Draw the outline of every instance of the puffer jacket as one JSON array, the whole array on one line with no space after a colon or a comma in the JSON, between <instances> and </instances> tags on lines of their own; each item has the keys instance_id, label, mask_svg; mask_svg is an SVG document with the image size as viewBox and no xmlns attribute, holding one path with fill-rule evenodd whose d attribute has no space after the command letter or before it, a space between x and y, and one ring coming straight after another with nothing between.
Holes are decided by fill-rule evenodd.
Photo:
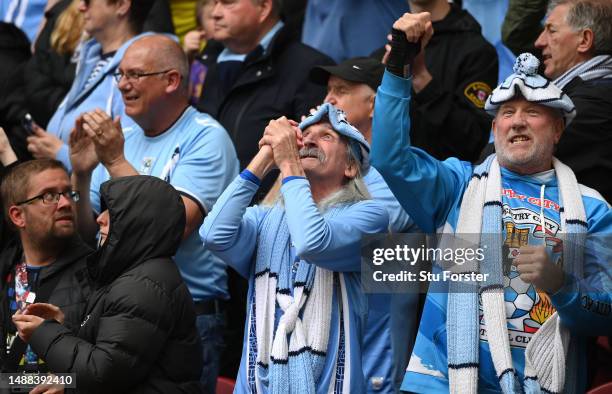
<instances>
[{"instance_id":1,"label":"puffer jacket","mask_svg":"<svg viewBox=\"0 0 612 394\"><path fill-rule=\"evenodd\" d=\"M155 177L133 176L114 179L103 184L101 188L102 201L109 211L110 223L108 238L102 247L88 259L88 268L95 289L87 305L85 317L76 336L55 321L46 321L35 330L30 340L31 346L48 364L53 371L76 374L77 393L197 393L201 391L199 379L202 368L201 346L195 323L196 317L192 298L172 259L180 243L185 224L185 210L180 196L170 185Z\"/></svg>"}]
</instances>

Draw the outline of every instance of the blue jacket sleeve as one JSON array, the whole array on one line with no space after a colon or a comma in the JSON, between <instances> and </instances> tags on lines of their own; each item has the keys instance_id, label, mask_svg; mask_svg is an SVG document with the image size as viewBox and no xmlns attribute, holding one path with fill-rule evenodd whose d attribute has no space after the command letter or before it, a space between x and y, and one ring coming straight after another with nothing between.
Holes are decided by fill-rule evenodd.
<instances>
[{"instance_id":1,"label":"blue jacket sleeve","mask_svg":"<svg viewBox=\"0 0 612 394\"><path fill-rule=\"evenodd\" d=\"M372 165L364 178L364 180L373 199L382 202L387 209L389 216L389 231L393 233L412 232L421 232L414 222L402 207L397 200L378 171Z\"/></svg>"},{"instance_id":2,"label":"blue jacket sleeve","mask_svg":"<svg viewBox=\"0 0 612 394\"><path fill-rule=\"evenodd\" d=\"M584 335L612 335L612 250L609 243L612 238L612 210L605 204L599 204L589 220L589 232L584 247L584 278L579 280L567 274L563 288L551 296L551 300L557 311L563 324L572 331ZM571 242L571 238L563 242Z\"/></svg>"},{"instance_id":3,"label":"blue jacket sleeve","mask_svg":"<svg viewBox=\"0 0 612 394\"><path fill-rule=\"evenodd\" d=\"M282 185L281 190L285 204L286 216L292 243L299 257L309 262L333 271L354 272L360 271L361 260L360 245L362 237L367 234L384 233L387 229L389 220L387 211L382 203L372 200L363 201L353 204L332 217L327 217L321 214L312 197L309 184L306 179L295 179Z\"/></svg>"},{"instance_id":4,"label":"blue jacket sleeve","mask_svg":"<svg viewBox=\"0 0 612 394\"><path fill-rule=\"evenodd\" d=\"M248 278L251 268L252 256L255 250L259 224L267 210L256 206L247 208L258 188L256 184L238 175L222 194L205 219L199 233L203 243L210 251L222 259L244 277Z\"/></svg>"},{"instance_id":5,"label":"blue jacket sleeve","mask_svg":"<svg viewBox=\"0 0 612 394\"><path fill-rule=\"evenodd\" d=\"M72 168L70 159L69 146L65 143L63 143L62 146L56 155L56 160L60 161L65 167L70 174L72 170Z\"/></svg>"},{"instance_id":6,"label":"blue jacket sleeve","mask_svg":"<svg viewBox=\"0 0 612 394\"><path fill-rule=\"evenodd\" d=\"M377 93L373 122L373 139L371 157L371 164L379 171L402 206L421 229L426 232L433 232L444 224L451 209L463 191L471 175L472 169L471 164L454 158L439 161L422 150L411 146L410 137L410 121L409 114L410 108L411 80L398 77L386 71Z\"/></svg>"}]
</instances>

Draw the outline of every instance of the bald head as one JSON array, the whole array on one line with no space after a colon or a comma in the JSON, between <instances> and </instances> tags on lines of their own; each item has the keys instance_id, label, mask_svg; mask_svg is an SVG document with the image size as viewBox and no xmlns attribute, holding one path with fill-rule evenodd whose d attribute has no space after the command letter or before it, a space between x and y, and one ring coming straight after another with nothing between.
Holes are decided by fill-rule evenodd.
<instances>
[{"instance_id":1,"label":"bald head","mask_svg":"<svg viewBox=\"0 0 612 394\"><path fill-rule=\"evenodd\" d=\"M157 135L167 129L183 112L188 104L189 92L188 66L186 57L178 44L166 36L160 35L149 35L141 38L132 43L125 53L118 68L118 73L122 76L118 80L118 87L122 94L126 114L132 118L144 131L149 136Z\"/></svg>"},{"instance_id":2,"label":"bald head","mask_svg":"<svg viewBox=\"0 0 612 394\"><path fill-rule=\"evenodd\" d=\"M133 42L127 50L126 55L131 52L136 52L143 61L152 68L158 70L163 70L174 69L178 71L181 77L181 90L187 91L189 82L189 67L187 57L177 42L165 35L156 34L143 37Z\"/></svg>"}]
</instances>

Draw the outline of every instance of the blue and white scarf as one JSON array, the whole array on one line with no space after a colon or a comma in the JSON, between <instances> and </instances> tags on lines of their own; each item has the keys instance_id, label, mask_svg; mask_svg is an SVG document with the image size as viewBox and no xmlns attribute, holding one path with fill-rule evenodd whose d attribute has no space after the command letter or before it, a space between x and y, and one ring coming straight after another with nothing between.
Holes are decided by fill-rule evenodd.
<instances>
[{"instance_id":1,"label":"blue and white scarf","mask_svg":"<svg viewBox=\"0 0 612 394\"><path fill-rule=\"evenodd\" d=\"M290 236L282 203L277 203L269 212L263 222L258 242L255 267L254 303L250 312L249 338L255 337L255 341L249 341L247 352L249 359L256 359L257 367L247 370L247 380L250 384L252 392L263 392L260 385L267 382L269 392L274 394L298 392L308 394L316 393L326 360L330 330L334 284L334 272L318 267L303 260L299 260L293 281L290 247ZM343 274L339 273L337 300L341 305L346 297ZM346 378L340 385L341 391L333 389L337 382L332 379L327 392L349 393L349 382ZM284 311L275 330L275 319L276 303ZM341 321L348 322L348 308L341 308ZM333 216L340 208L330 208L325 215ZM345 351L349 352L349 341L344 337Z\"/></svg>"},{"instance_id":2,"label":"blue and white scarf","mask_svg":"<svg viewBox=\"0 0 612 394\"><path fill-rule=\"evenodd\" d=\"M483 261L479 264L475 260L456 266L458 272L479 272L488 275L487 280L477 289L461 282L450 282L447 315L449 385L452 393L478 393L479 358L479 295L481 300L491 356L502 390L505 394L517 393L564 392L575 392L576 380L568 376L577 368L576 352L567 349L576 345L570 341L569 332L561 323L557 313L553 314L534 335L525 351L525 380L521 383L513 366L508 336L504 299L502 256L502 212L500 168L495 155L491 155L486 161L476 168L463 196L455 234L459 236L481 234L477 244L486 245ZM572 238L563 242L563 256L565 272L582 279L583 253L579 246L584 244L586 233L586 216L578 184L574 172L554 157L553 164L557 177L563 211L561 210L561 232ZM448 226L444 232L454 232Z\"/></svg>"},{"instance_id":3,"label":"blue and white scarf","mask_svg":"<svg viewBox=\"0 0 612 394\"><path fill-rule=\"evenodd\" d=\"M553 81L555 85L562 89L575 78L579 77L584 81L589 81L597 79L607 79L612 78L612 55L598 55L588 60L573 67Z\"/></svg>"}]
</instances>

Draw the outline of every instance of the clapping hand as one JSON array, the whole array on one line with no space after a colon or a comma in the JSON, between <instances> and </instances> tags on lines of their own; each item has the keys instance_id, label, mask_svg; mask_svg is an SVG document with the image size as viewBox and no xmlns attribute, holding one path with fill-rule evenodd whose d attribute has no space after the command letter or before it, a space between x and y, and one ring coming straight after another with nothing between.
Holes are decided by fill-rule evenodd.
<instances>
[{"instance_id":1,"label":"clapping hand","mask_svg":"<svg viewBox=\"0 0 612 394\"><path fill-rule=\"evenodd\" d=\"M83 117L79 116L76 121L76 126L72 131L69 138L70 156L73 172L78 175L83 174L91 174L91 173L99 163L99 159L97 155L93 141L83 129Z\"/></svg>"},{"instance_id":2,"label":"clapping hand","mask_svg":"<svg viewBox=\"0 0 612 394\"><path fill-rule=\"evenodd\" d=\"M83 114L83 129L94 143L96 152L98 157L105 167L108 167L125 160L124 153L124 139L119 116L113 120L110 116L100 109Z\"/></svg>"}]
</instances>

